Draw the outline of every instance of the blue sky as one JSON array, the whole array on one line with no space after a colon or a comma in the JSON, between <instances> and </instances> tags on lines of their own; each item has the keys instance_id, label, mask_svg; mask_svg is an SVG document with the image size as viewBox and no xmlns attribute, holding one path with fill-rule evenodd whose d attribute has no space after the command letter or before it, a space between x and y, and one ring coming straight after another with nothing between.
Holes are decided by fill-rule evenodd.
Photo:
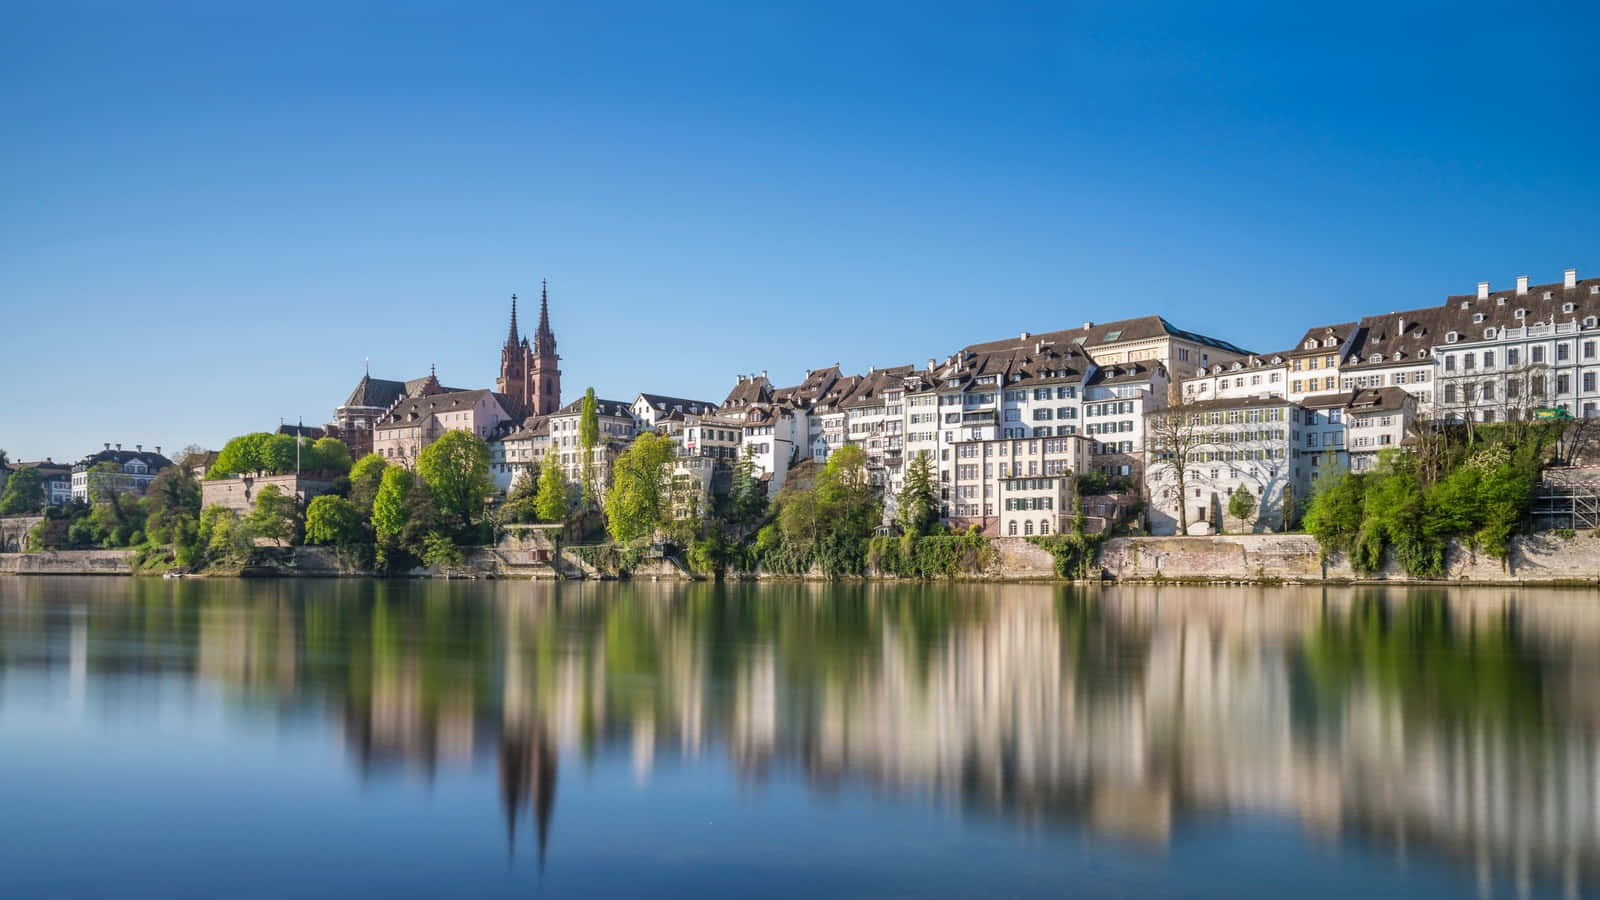
<instances>
[{"instance_id":1,"label":"blue sky","mask_svg":"<svg viewBox=\"0 0 1600 900\"><path fill-rule=\"evenodd\" d=\"M721 399L738 373L767 369L776 382L798 381L806 367L917 364L972 341L1151 312L1259 350L1282 349L1307 326L1419 305L1528 273L1538 283L1600 270L1600 76L1590 37L1600 17L1591 5L1001 4L351 4L75 3L4 3L0 64L0 376L9 387L0 442L16 458L75 458L105 442L208 445L294 417L323 423L371 361L375 376L413 378L435 363L444 382L463 387L492 385L511 292L529 299L548 276L569 399L588 385L623 400L640 390Z\"/></svg>"}]
</instances>

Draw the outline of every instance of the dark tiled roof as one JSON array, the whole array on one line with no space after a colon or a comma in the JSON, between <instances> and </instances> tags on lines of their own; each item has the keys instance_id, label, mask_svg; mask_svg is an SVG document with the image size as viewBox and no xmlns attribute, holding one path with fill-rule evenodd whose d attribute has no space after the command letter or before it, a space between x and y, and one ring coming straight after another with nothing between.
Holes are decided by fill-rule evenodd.
<instances>
[{"instance_id":1,"label":"dark tiled roof","mask_svg":"<svg viewBox=\"0 0 1600 900\"><path fill-rule=\"evenodd\" d=\"M532 416L517 422L507 423L508 429L502 440L529 440L549 436L549 424L548 417L542 416Z\"/></svg>"},{"instance_id":2,"label":"dark tiled roof","mask_svg":"<svg viewBox=\"0 0 1600 900\"><path fill-rule=\"evenodd\" d=\"M1046 338L1080 346L1092 356L1097 348L1109 344L1117 344L1166 336L1176 337L1236 355L1248 355L1248 351L1229 342L1177 328L1161 316L1152 315L1101 323L1086 323L1087 326L1033 335L1029 338ZM1008 339L972 345L965 349L983 352L1014 342L1019 339Z\"/></svg>"},{"instance_id":3,"label":"dark tiled roof","mask_svg":"<svg viewBox=\"0 0 1600 900\"><path fill-rule=\"evenodd\" d=\"M314 439L319 439L327 435L322 427L280 424L275 433Z\"/></svg>"},{"instance_id":4,"label":"dark tiled roof","mask_svg":"<svg viewBox=\"0 0 1600 900\"><path fill-rule=\"evenodd\" d=\"M597 416L632 419L632 402L603 399L596 397L596 410ZM583 397L579 397L552 414L552 416L567 416L582 415Z\"/></svg>"},{"instance_id":5,"label":"dark tiled roof","mask_svg":"<svg viewBox=\"0 0 1600 900\"><path fill-rule=\"evenodd\" d=\"M725 410L761 403L772 402L772 392L770 383L763 376L748 377L742 376L724 400L721 408Z\"/></svg>"},{"instance_id":6,"label":"dark tiled roof","mask_svg":"<svg viewBox=\"0 0 1600 900\"><path fill-rule=\"evenodd\" d=\"M34 469L46 480L55 480L70 479L71 467L67 464L50 461L14 461L9 464L10 469L14 471L25 468Z\"/></svg>"},{"instance_id":7,"label":"dark tiled roof","mask_svg":"<svg viewBox=\"0 0 1600 900\"><path fill-rule=\"evenodd\" d=\"M1395 411L1403 409L1408 402L1412 402L1412 396L1403 389L1396 387L1383 387L1383 388L1359 390L1350 400L1348 406L1352 413Z\"/></svg>"},{"instance_id":8,"label":"dark tiled roof","mask_svg":"<svg viewBox=\"0 0 1600 900\"><path fill-rule=\"evenodd\" d=\"M693 400L641 392L640 396L648 403L659 412L670 412L676 408L685 413L694 414L699 414L715 408L715 404L705 401Z\"/></svg>"},{"instance_id":9,"label":"dark tiled roof","mask_svg":"<svg viewBox=\"0 0 1600 900\"><path fill-rule=\"evenodd\" d=\"M1328 353L1338 353L1359 327L1355 321L1341 324L1317 326L1310 329L1295 343L1294 348L1282 355L1324 355ZM1313 342L1315 346L1310 348L1305 347L1308 341ZM1331 346L1326 345L1330 339L1334 342Z\"/></svg>"},{"instance_id":10,"label":"dark tiled roof","mask_svg":"<svg viewBox=\"0 0 1600 900\"><path fill-rule=\"evenodd\" d=\"M364 375L342 406L349 407L364 407L386 409L399 399L420 396L434 376L425 376L405 381L398 381L373 378L369 375ZM460 389L439 387L439 392L460 392Z\"/></svg>"},{"instance_id":11,"label":"dark tiled roof","mask_svg":"<svg viewBox=\"0 0 1600 900\"><path fill-rule=\"evenodd\" d=\"M877 369L860 378L848 394L837 403L840 408L860 408L884 404L884 393L889 390L903 388L904 379L913 372L913 365L905 365L881 369Z\"/></svg>"},{"instance_id":12,"label":"dark tiled roof","mask_svg":"<svg viewBox=\"0 0 1600 900\"><path fill-rule=\"evenodd\" d=\"M1120 384L1145 381L1159 374L1165 374L1164 367L1143 361L1110 365L1098 370L1088 383L1096 386L1106 384Z\"/></svg>"},{"instance_id":13,"label":"dark tiled roof","mask_svg":"<svg viewBox=\"0 0 1600 900\"><path fill-rule=\"evenodd\" d=\"M452 412L462 412L472 408L486 396L493 396L503 409L508 408L511 402L509 398L486 389L453 391L410 398L402 401L380 419L374 427L380 428L408 424L429 415Z\"/></svg>"},{"instance_id":14,"label":"dark tiled roof","mask_svg":"<svg viewBox=\"0 0 1600 900\"><path fill-rule=\"evenodd\" d=\"M1306 396L1297 402L1303 407L1310 409L1328 409L1343 408L1349 404L1353 395L1352 391L1333 392Z\"/></svg>"},{"instance_id":15,"label":"dark tiled roof","mask_svg":"<svg viewBox=\"0 0 1600 900\"><path fill-rule=\"evenodd\" d=\"M1589 316L1600 316L1600 294L1593 291L1600 286L1600 279L1585 279L1569 290L1559 283L1530 286L1524 295L1513 290L1492 291L1486 299L1475 294L1450 296L1443 305L1365 317L1359 322L1359 329L1347 367L1360 369L1384 366L1430 364L1432 349L1447 346L1447 335L1455 331L1461 344L1483 341L1486 329L1518 328L1526 324L1580 321ZM1573 303L1573 312L1563 312L1563 305ZM1522 319L1516 316L1518 310L1524 311Z\"/></svg>"},{"instance_id":16,"label":"dark tiled roof","mask_svg":"<svg viewBox=\"0 0 1600 900\"><path fill-rule=\"evenodd\" d=\"M74 471L79 467L87 468L102 462L110 461L122 466L135 459L142 461L152 473L171 466L171 460L164 456L153 452L132 450L118 450L113 449L101 451L85 458L74 466Z\"/></svg>"},{"instance_id":17,"label":"dark tiled roof","mask_svg":"<svg viewBox=\"0 0 1600 900\"><path fill-rule=\"evenodd\" d=\"M1090 358L1072 342L1061 338L1071 332L1055 332L1050 334L1029 335L965 347L932 374L941 389L950 389L949 381L956 380L961 391L975 386L977 378L993 375L998 376L996 386L1080 382L1093 365Z\"/></svg>"}]
</instances>

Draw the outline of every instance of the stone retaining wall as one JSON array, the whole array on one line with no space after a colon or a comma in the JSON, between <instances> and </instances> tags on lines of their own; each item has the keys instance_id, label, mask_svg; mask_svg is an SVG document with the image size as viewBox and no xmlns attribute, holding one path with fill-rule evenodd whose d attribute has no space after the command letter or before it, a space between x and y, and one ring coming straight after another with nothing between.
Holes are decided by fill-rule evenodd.
<instances>
[{"instance_id":1,"label":"stone retaining wall","mask_svg":"<svg viewBox=\"0 0 1600 900\"><path fill-rule=\"evenodd\" d=\"M21 575L26 574L62 574L131 575L130 559L136 554L134 550L63 550L34 553L0 553L0 573Z\"/></svg>"},{"instance_id":2,"label":"stone retaining wall","mask_svg":"<svg viewBox=\"0 0 1600 900\"><path fill-rule=\"evenodd\" d=\"M1106 576L1118 581L1279 581L1302 583L1329 581L1373 581L1406 583L1415 581L1392 561L1379 572L1363 574L1355 572L1341 554L1331 554L1324 563L1317 541L1307 534L1198 537L1120 538L1109 541L1101 554L1100 567ZM1551 533L1514 538L1511 556L1506 563L1453 542L1447 553L1445 578L1418 582L1465 581L1487 584L1600 583L1600 539L1586 532L1566 540Z\"/></svg>"}]
</instances>

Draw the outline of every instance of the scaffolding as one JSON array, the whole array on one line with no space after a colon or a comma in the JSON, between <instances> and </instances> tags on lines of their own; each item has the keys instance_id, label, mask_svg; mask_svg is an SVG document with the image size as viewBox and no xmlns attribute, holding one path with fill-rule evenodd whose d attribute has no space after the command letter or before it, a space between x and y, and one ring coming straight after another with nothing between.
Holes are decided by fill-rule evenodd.
<instances>
[{"instance_id":1,"label":"scaffolding","mask_svg":"<svg viewBox=\"0 0 1600 900\"><path fill-rule=\"evenodd\" d=\"M1535 530L1573 529L1580 530L1600 528L1600 487L1592 484L1554 484L1545 482L1538 485L1533 504L1532 516Z\"/></svg>"}]
</instances>

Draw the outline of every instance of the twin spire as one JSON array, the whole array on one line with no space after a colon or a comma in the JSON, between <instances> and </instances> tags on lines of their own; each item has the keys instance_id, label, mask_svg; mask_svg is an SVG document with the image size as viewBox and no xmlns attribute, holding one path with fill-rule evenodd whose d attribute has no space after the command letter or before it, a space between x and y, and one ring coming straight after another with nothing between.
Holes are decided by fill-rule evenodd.
<instances>
[{"instance_id":1,"label":"twin spire","mask_svg":"<svg viewBox=\"0 0 1600 900\"><path fill-rule=\"evenodd\" d=\"M541 285L541 301L539 321L535 335L535 350L540 353L549 352L553 353L555 342L553 332L550 328L548 310L548 283L546 278ZM517 296L514 292L511 296L511 310L509 332L506 347L511 348L529 344L526 338L519 339L517 319Z\"/></svg>"}]
</instances>

